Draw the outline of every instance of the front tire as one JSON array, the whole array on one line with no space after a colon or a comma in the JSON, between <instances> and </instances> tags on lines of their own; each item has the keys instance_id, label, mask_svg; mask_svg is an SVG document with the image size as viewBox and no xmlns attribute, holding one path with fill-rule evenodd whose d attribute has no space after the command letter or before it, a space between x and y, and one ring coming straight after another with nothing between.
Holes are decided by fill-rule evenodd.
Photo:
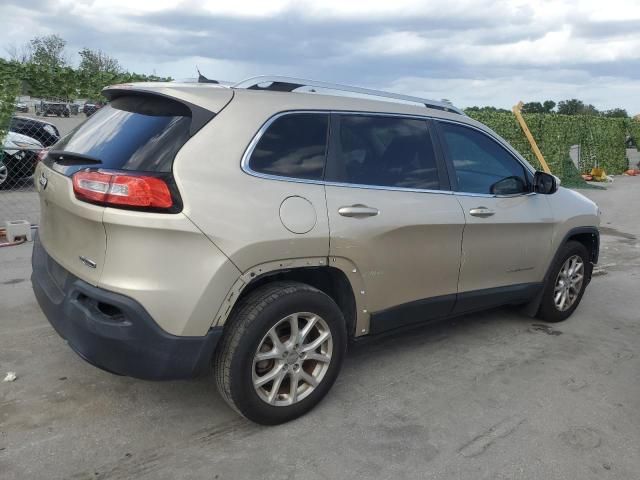
<instances>
[{"instance_id":1,"label":"front tire","mask_svg":"<svg viewBox=\"0 0 640 480\"><path fill-rule=\"evenodd\" d=\"M550 271L537 315L537 317L548 322L560 322L571 316L579 304L581 300L591 275L592 267L589 252L583 244L575 241L568 241L561 249Z\"/></svg>"},{"instance_id":2,"label":"front tire","mask_svg":"<svg viewBox=\"0 0 640 480\"><path fill-rule=\"evenodd\" d=\"M308 285L296 282L274 282L258 288L239 301L225 328L225 334L214 358L214 374L219 391L230 406L250 420L265 425L275 425L295 419L312 409L329 391L338 375L345 355L347 338L344 318L336 303L324 293Z\"/></svg>"}]
</instances>

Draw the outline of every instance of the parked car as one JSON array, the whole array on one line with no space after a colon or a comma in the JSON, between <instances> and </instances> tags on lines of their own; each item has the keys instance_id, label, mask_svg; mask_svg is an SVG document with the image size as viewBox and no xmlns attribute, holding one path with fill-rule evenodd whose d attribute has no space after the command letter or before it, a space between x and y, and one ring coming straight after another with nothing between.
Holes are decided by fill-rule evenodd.
<instances>
[{"instance_id":1,"label":"parked car","mask_svg":"<svg viewBox=\"0 0 640 480\"><path fill-rule=\"evenodd\" d=\"M9 127L8 129L13 132L22 134L33 138L40 142L43 146L48 147L56 143L60 138L60 133L56 126L48 122L35 118L20 116L13 116L10 121Z\"/></svg>"},{"instance_id":2,"label":"parked car","mask_svg":"<svg viewBox=\"0 0 640 480\"><path fill-rule=\"evenodd\" d=\"M79 104L79 103L74 102L69 104L68 103L69 110L71 115L78 115L81 107L83 107L83 104Z\"/></svg>"},{"instance_id":3,"label":"parked car","mask_svg":"<svg viewBox=\"0 0 640 480\"><path fill-rule=\"evenodd\" d=\"M100 102L98 102L92 103L88 102L84 104L83 109L83 113L88 117L92 115L104 105Z\"/></svg>"},{"instance_id":4,"label":"parked car","mask_svg":"<svg viewBox=\"0 0 640 480\"><path fill-rule=\"evenodd\" d=\"M41 101L37 110L35 114L45 116L51 115L69 117L70 113L70 109L69 105L65 102Z\"/></svg>"},{"instance_id":5,"label":"parked car","mask_svg":"<svg viewBox=\"0 0 640 480\"><path fill-rule=\"evenodd\" d=\"M41 223L33 254L33 288L39 304L58 333L86 361L113 373L148 379L186 378L212 369L222 397L238 412L257 423L278 424L305 414L323 398L337 378L349 340L503 305L521 305L529 314L551 322L563 321L577 309L599 255L599 208L581 194L558 186L558 178L536 170L500 136L451 105L414 97L288 78L258 78L229 87L201 84L138 84L108 87L103 93L111 102L55 146L37 168L37 188L42 200Z\"/></svg>"},{"instance_id":6,"label":"parked car","mask_svg":"<svg viewBox=\"0 0 640 480\"><path fill-rule=\"evenodd\" d=\"M23 102L16 102L14 106L15 111L24 113L28 113L29 109L27 104Z\"/></svg>"},{"instance_id":7,"label":"parked car","mask_svg":"<svg viewBox=\"0 0 640 480\"><path fill-rule=\"evenodd\" d=\"M24 178L28 178L33 175L39 154L44 148L42 144L36 140L28 136L13 132L8 132L4 139L0 156L0 189L5 188L13 184L14 181Z\"/></svg>"}]
</instances>

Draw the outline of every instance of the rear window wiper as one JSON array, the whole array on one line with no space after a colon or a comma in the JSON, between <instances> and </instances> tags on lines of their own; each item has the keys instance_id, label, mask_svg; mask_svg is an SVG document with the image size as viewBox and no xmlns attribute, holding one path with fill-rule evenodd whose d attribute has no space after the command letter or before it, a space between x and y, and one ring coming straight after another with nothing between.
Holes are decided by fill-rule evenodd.
<instances>
[{"instance_id":1,"label":"rear window wiper","mask_svg":"<svg viewBox=\"0 0 640 480\"><path fill-rule=\"evenodd\" d=\"M53 163L63 166L86 165L95 165L102 164L102 160L96 158L91 156L72 152L62 151L49 151L47 158L49 160Z\"/></svg>"}]
</instances>

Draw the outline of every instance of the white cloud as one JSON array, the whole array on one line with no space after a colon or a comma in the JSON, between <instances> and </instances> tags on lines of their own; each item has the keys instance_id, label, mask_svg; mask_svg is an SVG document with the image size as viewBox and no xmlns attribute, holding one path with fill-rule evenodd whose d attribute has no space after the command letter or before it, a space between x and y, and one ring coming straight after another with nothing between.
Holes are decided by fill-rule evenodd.
<instances>
[{"instance_id":1,"label":"white cloud","mask_svg":"<svg viewBox=\"0 0 640 480\"><path fill-rule=\"evenodd\" d=\"M391 91L396 91L431 99L438 100L445 98L452 100L457 106L463 107L491 105L503 108L510 108L520 101L543 101L549 99L557 101L562 99L579 98L604 110L621 106L630 108L629 100L640 98L640 82L630 82L614 77L585 78L582 73L563 71L546 75L536 72L527 71L513 76L478 79L442 78L438 79L414 77L403 77L383 87Z\"/></svg>"},{"instance_id":2,"label":"white cloud","mask_svg":"<svg viewBox=\"0 0 640 480\"><path fill-rule=\"evenodd\" d=\"M398 31L396 32L390 32L375 36L366 38L360 45L355 45L354 52L375 56L382 55L386 56L425 53L429 50L431 42L417 33L409 31Z\"/></svg>"},{"instance_id":3,"label":"white cloud","mask_svg":"<svg viewBox=\"0 0 640 480\"><path fill-rule=\"evenodd\" d=\"M634 112L640 111L640 96L636 85L640 84L640 0L235 0L229 3L216 0L4 0L0 6L0 53L7 44L25 42L35 35L58 33L68 40L71 55L83 47L100 48L113 55L130 70L176 77L194 76L196 64L210 76L234 81L255 74L286 74L375 87L387 87L397 91L451 99L462 105L489 104L508 106L518 99L559 99L578 96L600 108L623 106Z\"/></svg>"}]
</instances>

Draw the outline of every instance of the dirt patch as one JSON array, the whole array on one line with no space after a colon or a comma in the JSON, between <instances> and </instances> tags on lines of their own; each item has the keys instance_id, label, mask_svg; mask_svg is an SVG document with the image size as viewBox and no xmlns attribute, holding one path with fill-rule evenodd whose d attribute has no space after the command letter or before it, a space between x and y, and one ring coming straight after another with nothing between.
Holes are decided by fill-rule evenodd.
<instances>
[{"instance_id":1,"label":"dirt patch","mask_svg":"<svg viewBox=\"0 0 640 480\"><path fill-rule=\"evenodd\" d=\"M530 334L531 333L544 333L548 335L557 336L562 335L560 334L564 333L558 330L555 330L548 325L544 324L532 324L532 325L529 329Z\"/></svg>"}]
</instances>

